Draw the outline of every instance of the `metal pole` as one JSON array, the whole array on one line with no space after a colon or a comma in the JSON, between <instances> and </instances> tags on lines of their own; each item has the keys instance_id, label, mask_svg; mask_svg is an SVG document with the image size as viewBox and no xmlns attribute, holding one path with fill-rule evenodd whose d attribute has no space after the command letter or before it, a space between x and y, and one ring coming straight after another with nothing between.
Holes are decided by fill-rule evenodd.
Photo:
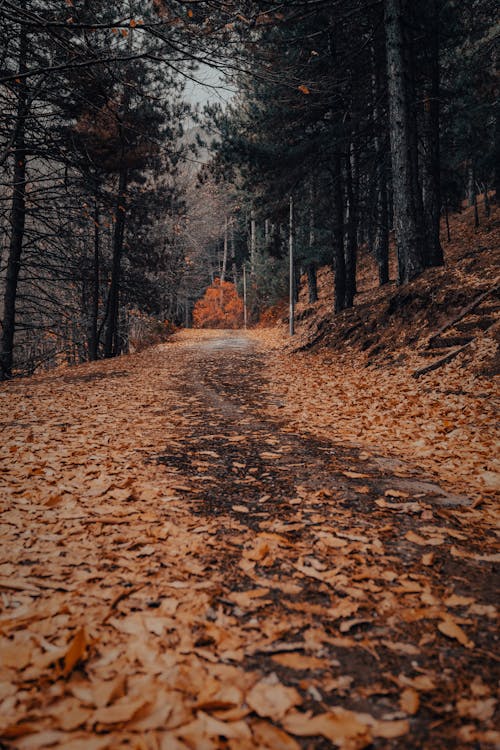
<instances>
[{"instance_id":1,"label":"metal pole","mask_svg":"<svg viewBox=\"0 0 500 750\"><path fill-rule=\"evenodd\" d=\"M244 309L244 329L247 330L247 295L246 272L246 265L244 262L243 267L243 287Z\"/></svg>"},{"instance_id":2,"label":"metal pole","mask_svg":"<svg viewBox=\"0 0 500 750\"><path fill-rule=\"evenodd\" d=\"M295 300L294 277L293 243L293 197L290 195L289 235L289 330L290 336L293 336L295 332Z\"/></svg>"},{"instance_id":3,"label":"metal pole","mask_svg":"<svg viewBox=\"0 0 500 750\"><path fill-rule=\"evenodd\" d=\"M251 233L250 256L250 266L251 274L253 275L255 271L256 242L256 225L255 214L252 208L251 215Z\"/></svg>"}]
</instances>

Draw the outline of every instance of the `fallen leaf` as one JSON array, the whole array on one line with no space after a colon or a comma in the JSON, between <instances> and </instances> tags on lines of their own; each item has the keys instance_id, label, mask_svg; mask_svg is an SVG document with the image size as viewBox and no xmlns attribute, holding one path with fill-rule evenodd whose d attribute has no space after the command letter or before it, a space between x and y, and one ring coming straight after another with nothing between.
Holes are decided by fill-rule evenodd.
<instances>
[{"instance_id":1,"label":"fallen leaf","mask_svg":"<svg viewBox=\"0 0 500 750\"><path fill-rule=\"evenodd\" d=\"M147 698L143 696L133 699L129 696L125 696L110 706L97 709L92 716L92 724L116 724L131 721L138 712L148 702Z\"/></svg>"},{"instance_id":2,"label":"fallen leaf","mask_svg":"<svg viewBox=\"0 0 500 750\"><path fill-rule=\"evenodd\" d=\"M418 675L415 677L411 678L401 674L398 678L398 684L401 686L405 686L414 688L416 690L424 692L434 690L436 687L435 681L428 675Z\"/></svg>"},{"instance_id":3,"label":"fallen leaf","mask_svg":"<svg viewBox=\"0 0 500 750\"><path fill-rule=\"evenodd\" d=\"M458 700L456 706L459 716L473 719L481 721L487 721L494 716L497 701L494 697L480 700L474 699L462 699Z\"/></svg>"},{"instance_id":4,"label":"fallen leaf","mask_svg":"<svg viewBox=\"0 0 500 750\"><path fill-rule=\"evenodd\" d=\"M400 704L401 710L408 714L413 715L417 713L420 704L419 695L417 691L413 687L409 687L402 691L400 698Z\"/></svg>"},{"instance_id":5,"label":"fallen leaf","mask_svg":"<svg viewBox=\"0 0 500 750\"><path fill-rule=\"evenodd\" d=\"M318 670L316 669L327 670L329 667L329 663L327 660L316 657L310 656L295 652L276 654L271 657L274 662L291 669L298 670Z\"/></svg>"},{"instance_id":6,"label":"fallen leaf","mask_svg":"<svg viewBox=\"0 0 500 750\"><path fill-rule=\"evenodd\" d=\"M450 638L455 639L464 646L469 649L474 648L474 642L470 640L460 626L451 619L448 618L438 623L438 628L441 633Z\"/></svg>"},{"instance_id":7,"label":"fallen leaf","mask_svg":"<svg viewBox=\"0 0 500 750\"><path fill-rule=\"evenodd\" d=\"M287 715L282 723L284 728L289 732L298 736L305 737L320 735L326 738L335 744L342 746L346 740L356 740L355 748L364 748L371 744L373 736L366 723L359 720L354 712L339 708L313 717L310 712L306 713L294 712Z\"/></svg>"},{"instance_id":8,"label":"fallen leaf","mask_svg":"<svg viewBox=\"0 0 500 750\"><path fill-rule=\"evenodd\" d=\"M256 721L252 726L253 737L260 745L273 750L300 750L300 745L288 734L281 729L273 725L263 721Z\"/></svg>"},{"instance_id":9,"label":"fallen leaf","mask_svg":"<svg viewBox=\"0 0 500 750\"><path fill-rule=\"evenodd\" d=\"M67 677L78 663L82 660L85 655L87 646L87 638L85 630L82 626L75 634L63 659L63 664L62 675Z\"/></svg>"},{"instance_id":10,"label":"fallen leaf","mask_svg":"<svg viewBox=\"0 0 500 750\"><path fill-rule=\"evenodd\" d=\"M404 498L408 498L410 495L406 492L395 489L387 489L384 493L385 497Z\"/></svg>"},{"instance_id":11,"label":"fallen leaf","mask_svg":"<svg viewBox=\"0 0 500 750\"><path fill-rule=\"evenodd\" d=\"M413 655L417 655L421 652L416 646L412 644L396 642L392 642L387 640L382 640L381 642L384 646L390 650L400 654Z\"/></svg>"},{"instance_id":12,"label":"fallen leaf","mask_svg":"<svg viewBox=\"0 0 500 750\"><path fill-rule=\"evenodd\" d=\"M295 688L287 687L281 684L274 673L256 683L246 696L246 702L255 713L264 718L268 717L276 721L280 721L292 707L302 704L302 698Z\"/></svg>"}]
</instances>

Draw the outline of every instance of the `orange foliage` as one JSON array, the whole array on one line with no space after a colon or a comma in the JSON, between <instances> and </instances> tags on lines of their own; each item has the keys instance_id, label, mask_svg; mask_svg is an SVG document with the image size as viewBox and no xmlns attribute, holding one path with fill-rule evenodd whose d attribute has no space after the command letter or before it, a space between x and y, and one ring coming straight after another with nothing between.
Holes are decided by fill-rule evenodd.
<instances>
[{"instance_id":1,"label":"orange foliage","mask_svg":"<svg viewBox=\"0 0 500 750\"><path fill-rule=\"evenodd\" d=\"M233 329L241 327L243 322L243 301L238 295L233 283L216 278L213 283L206 291L204 297L197 302L193 311L193 325L197 328L220 328Z\"/></svg>"}]
</instances>

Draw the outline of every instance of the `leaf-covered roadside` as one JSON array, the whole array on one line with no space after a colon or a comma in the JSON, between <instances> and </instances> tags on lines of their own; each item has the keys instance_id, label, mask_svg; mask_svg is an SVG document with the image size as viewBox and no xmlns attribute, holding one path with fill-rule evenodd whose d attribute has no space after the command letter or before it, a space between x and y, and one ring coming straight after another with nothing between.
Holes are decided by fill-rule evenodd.
<instances>
[{"instance_id":1,"label":"leaf-covered roadside","mask_svg":"<svg viewBox=\"0 0 500 750\"><path fill-rule=\"evenodd\" d=\"M6 748L194 748L407 747L494 746L500 739L494 727L496 665L493 563L496 559L489 503L478 504L465 477L460 494L475 498L477 507L455 507L456 494L436 492L436 481L406 460L395 465L383 450L342 445L340 430L327 439L309 399L316 388L313 367L302 379L302 416L291 421L283 384L290 381L290 359L277 356L264 334L252 334L253 348L238 334L184 333L174 343L116 361L79 367L6 385L0 393L4 439L0 448L3 463L0 644L0 738ZM279 386L264 378L271 366ZM335 389L323 386L321 400Z\"/></svg>"}]
</instances>

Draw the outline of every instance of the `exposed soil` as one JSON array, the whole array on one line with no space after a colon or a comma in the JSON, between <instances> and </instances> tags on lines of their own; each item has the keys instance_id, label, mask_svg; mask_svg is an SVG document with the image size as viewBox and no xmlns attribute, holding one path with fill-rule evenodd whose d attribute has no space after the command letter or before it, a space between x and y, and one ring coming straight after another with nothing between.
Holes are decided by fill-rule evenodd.
<instances>
[{"instance_id":1,"label":"exposed soil","mask_svg":"<svg viewBox=\"0 0 500 750\"><path fill-rule=\"evenodd\" d=\"M327 347L337 352L362 352L366 366L385 366L404 364L410 369L426 364L413 356L417 352L427 358L427 340L485 291L496 289L479 309L476 316L469 316L462 324L461 336L465 332L479 339L486 335L498 340L499 332L500 306L498 285L500 281L500 208L494 205L489 217L481 216L480 228L474 228L473 209L469 208L451 217L451 242L447 241L443 226L442 237L446 266L429 270L403 288L396 285L396 269L395 248L391 247L391 281L383 287L378 287L377 274L373 258L364 249L360 249L357 289L354 308L333 316L333 278L331 270L325 267L319 271L319 301L313 305L308 304L306 281L304 276L297 312L297 336L292 348L299 350L309 350ZM466 352L466 360L472 367L481 369L490 376L498 375L498 356L494 347L492 357L478 358L474 346Z\"/></svg>"}]
</instances>

